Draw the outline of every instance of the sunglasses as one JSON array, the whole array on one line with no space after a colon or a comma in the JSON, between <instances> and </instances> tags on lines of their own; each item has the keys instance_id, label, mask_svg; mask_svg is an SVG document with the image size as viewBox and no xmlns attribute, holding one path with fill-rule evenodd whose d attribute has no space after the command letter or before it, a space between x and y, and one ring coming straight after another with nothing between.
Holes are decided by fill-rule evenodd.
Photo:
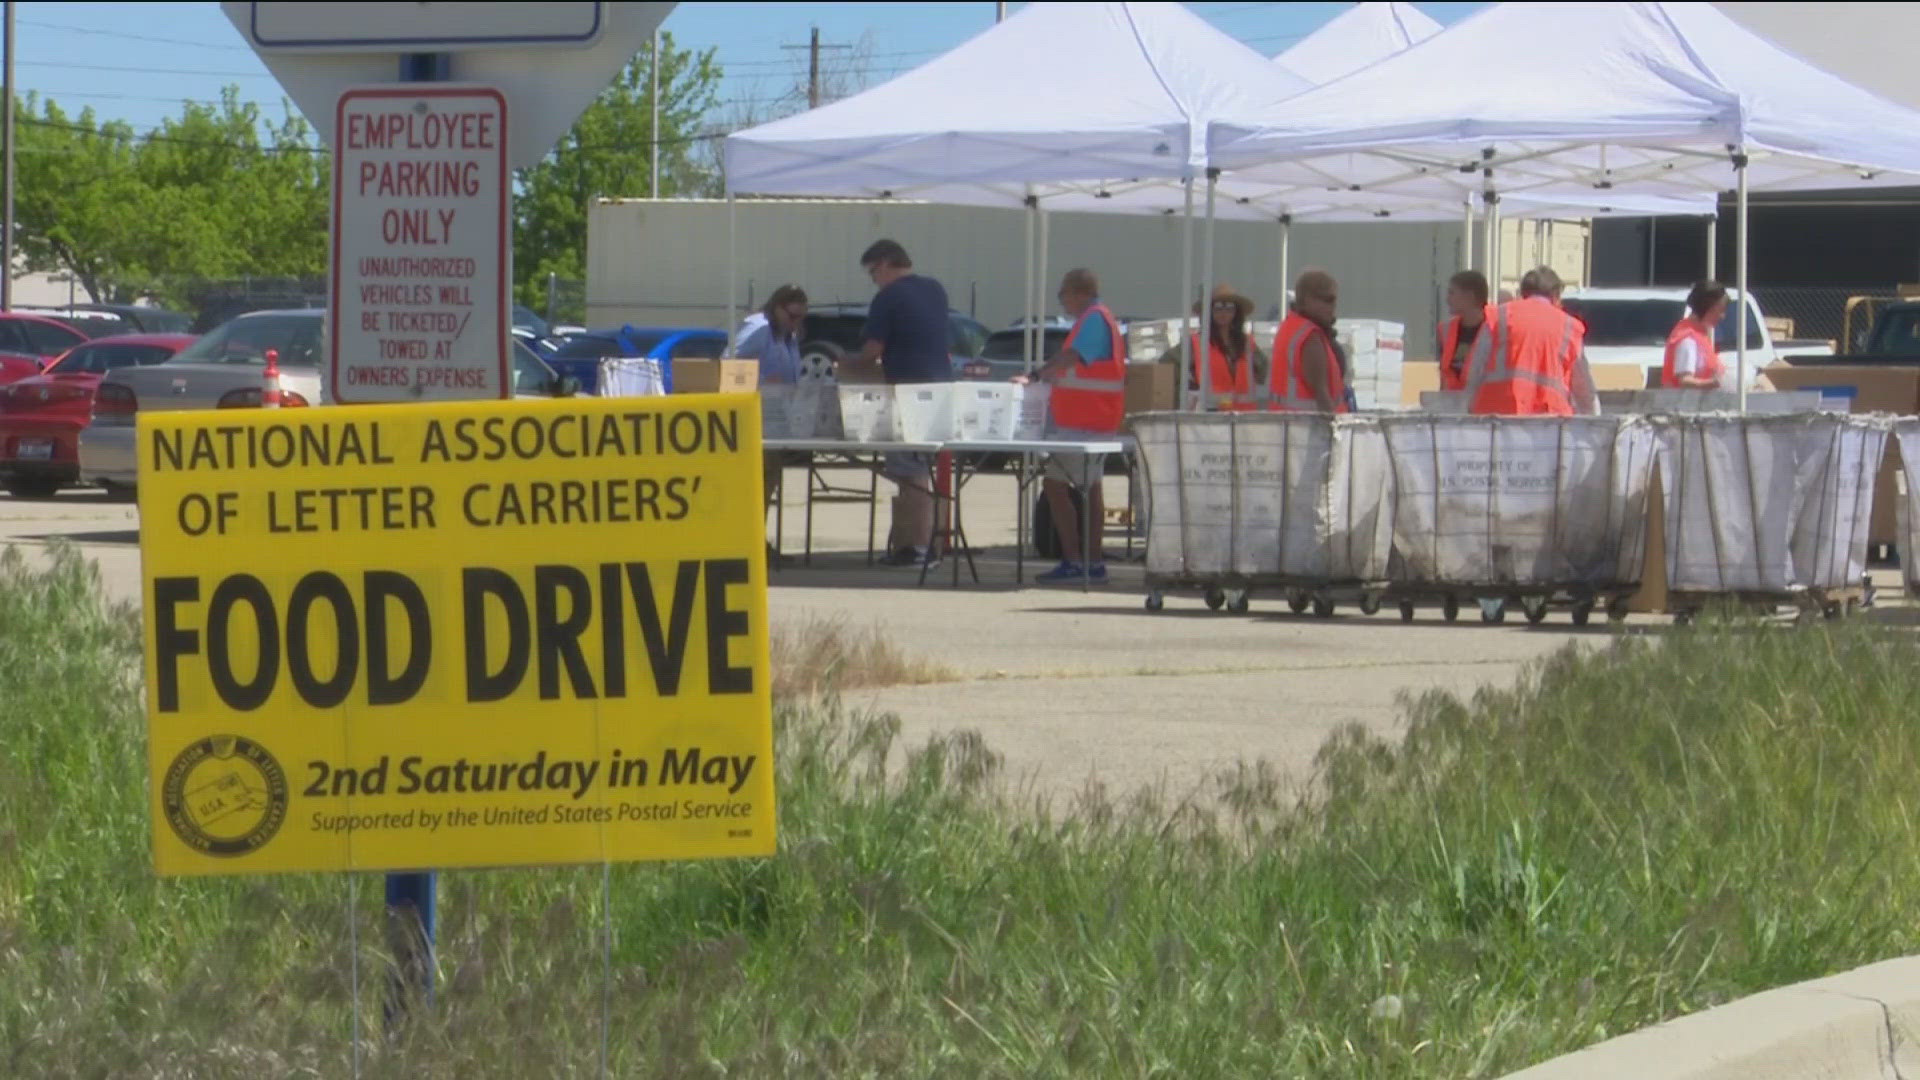
<instances>
[{"instance_id":1,"label":"sunglasses","mask_svg":"<svg viewBox=\"0 0 1920 1080\"><path fill-rule=\"evenodd\" d=\"M1230 301L1216 301L1212 303L1212 309L1216 311L1230 311L1237 310L1239 306L1237 303Z\"/></svg>"}]
</instances>

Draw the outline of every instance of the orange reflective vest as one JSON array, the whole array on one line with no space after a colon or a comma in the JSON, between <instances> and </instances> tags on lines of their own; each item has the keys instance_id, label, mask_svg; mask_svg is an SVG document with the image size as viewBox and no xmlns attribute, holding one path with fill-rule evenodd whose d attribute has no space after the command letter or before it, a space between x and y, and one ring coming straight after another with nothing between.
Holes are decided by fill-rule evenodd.
<instances>
[{"instance_id":1,"label":"orange reflective vest","mask_svg":"<svg viewBox=\"0 0 1920 1080\"><path fill-rule=\"evenodd\" d=\"M1693 340L1698 350L1699 368L1693 373L1699 377L1710 378L1717 382L1722 375L1723 365L1710 333L1691 317L1685 317L1677 323L1667 339L1663 366L1662 386L1669 389L1683 388L1675 369L1678 347L1684 341Z\"/></svg>"},{"instance_id":2,"label":"orange reflective vest","mask_svg":"<svg viewBox=\"0 0 1920 1080\"><path fill-rule=\"evenodd\" d=\"M1207 383L1201 383L1200 346L1198 334L1190 338L1188 353L1195 358L1191 368L1192 384L1196 389L1204 385L1218 411L1247 411L1253 408L1251 359L1246 355L1230 360L1220 338L1212 338L1209 343L1210 360Z\"/></svg>"},{"instance_id":3,"label":"orange reflective vest","mask_svg":"<svg viewBox=\"0 0 1920 1080\"><path fill-rule=\"evenodd\" d=\"M1307 382L1302 360L1305 345L1317 336L1324 345L1327 359L1327 389L1335 413L1347 412L1344 376L1336 356L1332 338L1324 328L1297 312L1289 311L1275 335L1267 408L1271 411L1316 412L1319 406Z\"/></svg>"},{"instance_id":4,"label":"orange reflective vest","mask_svg":"<svg viewBox=\"0 0 1920 1080\"><path fill-rule=\"evenodd\" d=\"M1571 384L1582 350L1585 327L1546 298L1535 296L1499 305L1494 318L1475 342L1471 360L1470 387L1474 388L1468 411L1474 414L1521 415L1573 415Z\"/></svg>"},{"instance_id":5,"label":"orange reflective vest","mask_svg":"<svg viewBox=\"0 0 1920 1080\"><path fill-rule=\"evenodd\" d=\"M1468 365L1469 355L1459 353L1459 337L1462 324L1460 316L1453 316L1441 323L1438 329L1440 348L1438 356L1439 364L1440 391L1464 391L1467 387ZM1494 305L1485 305L1483 318L1480 327L1483 333L1492 322L1495 314Z\"/></svg>"},{"instance_id":6,"label":"orange reflective vest","mask_svg":"<svg viewBox=\"0 0 1920 1080\"><path fill-rule=\"evenodd\" d=\"M1088 318L1104 319L1109 332L1109 356L1096 358L1081 357L1080 362L1053 382L1050 398L1050 414L1056 426L1085 432L1112 433L1121 430L1125 414L1125 342L1117 324L1105 305L1094 303L1078 318L1067 340L1073 342Z\"/></svg>"}]
</instances>

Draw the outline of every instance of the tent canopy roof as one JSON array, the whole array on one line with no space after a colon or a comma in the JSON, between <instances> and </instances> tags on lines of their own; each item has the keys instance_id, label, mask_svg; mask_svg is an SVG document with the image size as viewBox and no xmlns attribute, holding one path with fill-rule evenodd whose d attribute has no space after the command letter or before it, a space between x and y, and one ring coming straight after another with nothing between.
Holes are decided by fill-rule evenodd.
<instances>
[{"instance_id":1,"label":"tent canopy roof","mask_svg":"<svg viewBox=\"0 0 1920 1080\"><path fill-rule=\"evenodd\" d=\"M1216 115L1305 90L1306 84L1175 2L1034 3L957 48L880 86L823 107L730 135L723 146L728 190L735 192L918 196L917 188L961 184L1022 184L1114 178L1183 178L1204 170L1206 122Z\"/></svg>"},{"instance_id":2,"label":"tent canopy roof","mask_svg":"<svg viewBox=\"0 0 1920 1080\"><path fill-rule=\"evenodd\" d=\"M1399 0L1369 1L1352 6L1275 58L1273 62L1313 85L1325 84L1394 55L1442 31L1441 25L1410 3Z\"/></svg>"},{"instance_id":3,"label":"tent canopy roof","mask_svg":"<svg viewBox=\"0 0 1920 1080\"><path fill-rule=\"evenodd\" d=\"M1907 183L1920 171L1920 115L1885 101L1788 53L1703 3L1508 3L1497 5L1395 56L1301 95L1278 95L1215 123L1209 138L1213 165L1250 171L1269 183L1317 181L1382 192L1447 176L1465 192L1489 185L1502 192L1584 185L1602 191L1618 186L1656 195L1713 192L1732 186L1731 154L1743 146L1753 159L1749 182L1758 191Z\"/></svg>"}]
</instances>

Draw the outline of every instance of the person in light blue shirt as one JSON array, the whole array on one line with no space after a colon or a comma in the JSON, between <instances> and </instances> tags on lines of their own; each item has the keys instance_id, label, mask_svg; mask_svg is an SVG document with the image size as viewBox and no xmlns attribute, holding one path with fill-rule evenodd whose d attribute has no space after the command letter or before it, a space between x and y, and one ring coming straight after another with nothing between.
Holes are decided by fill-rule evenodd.
<instances>
[{"instance_id":1,"label":"person in light blue shirt","mask_svg":"<svg viewBox=\"0 0 1920 1080\"><path fill-rule=\"evenodd\" d=\"M788 284L775 289L761 313L763 320L745 327L734 349L738 357L759 360L759 382L763 385L790 385L798 382L800 374L800 336L804 328L809 299L798 285Z\"/></svg>"}]
</instances>

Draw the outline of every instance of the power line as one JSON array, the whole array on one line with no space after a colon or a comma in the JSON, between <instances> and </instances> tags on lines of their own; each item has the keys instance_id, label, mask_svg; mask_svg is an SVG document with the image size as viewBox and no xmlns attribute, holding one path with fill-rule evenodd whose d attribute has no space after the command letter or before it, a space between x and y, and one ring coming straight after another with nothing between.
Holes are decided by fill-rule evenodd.
<instances>
[{"instance_id":1,"label":"power line","mask_svg":"<svg viewBox=\"0 0 1920 1080\"><path fill-rule=\"evenodd\" d=\"M19 24L47 29L132 40L158 44L176 45L225 51L246 52L250 50L242 46L136 34L119 31L26 19L16 19Z\"/></svg>"},{"instance_id":2,"label":"power line","mask_svg":"<svg viewBox=\"0 0 1920 1080\"><path fill-rule=\"evenodd\" d=\"M22 66L52 67L61 69L127 73L238 78L251 78L274 79L273 74L262 72L212 71L201 69L156 68L90 64L62 61L17 61Z\"/></svg>"}]
</instances>

